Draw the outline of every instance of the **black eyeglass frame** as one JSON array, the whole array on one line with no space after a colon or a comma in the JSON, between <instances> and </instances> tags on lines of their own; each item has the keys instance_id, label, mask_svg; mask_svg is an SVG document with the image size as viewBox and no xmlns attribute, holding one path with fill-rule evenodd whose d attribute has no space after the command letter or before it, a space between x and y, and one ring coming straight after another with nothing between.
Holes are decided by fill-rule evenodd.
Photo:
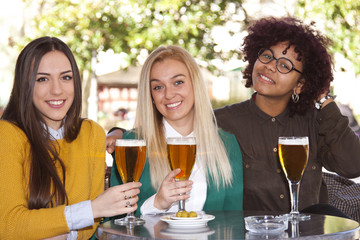
<instances>
[{"instance_id":1,"label":"black eyeglass frame","mask_svg":"<svg viewBox=\"0 0 360 240\"><path fill-rule=\"evenodd\" d=\"M276 68L279 72L283 74L287 74L294 70L299 73L302 74L304 74L303 73L294 67L294 65L290 59L284 57L276 58L275 59L274 54L272 50L268 48L261 48L258 53L258 57L257 57L260 62L264 64L267 64L274 60L276 60ZM288 72L284 73L280 71L278 67L278 63L280 59L284 59L290 62L292 67ZM264 62L260 59L260 55L267 50L268 50L272 53L272 57L268 62Z\"/></svg>"}]
</instances>

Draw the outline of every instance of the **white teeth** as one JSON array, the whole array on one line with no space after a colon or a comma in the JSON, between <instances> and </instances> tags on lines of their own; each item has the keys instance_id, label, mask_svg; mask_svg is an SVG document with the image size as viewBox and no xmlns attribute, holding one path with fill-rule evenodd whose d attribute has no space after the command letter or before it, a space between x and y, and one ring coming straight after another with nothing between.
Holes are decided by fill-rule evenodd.
<instances>
[{"instance_id":1,"label":"white teeth","mask_svg":"<svg viewBox=\"0 0 360 240\"><path fill-rule=\"evenodd\" d=\"M178 106L178 105L182 103L180 102L176 102L178 103L175 103L167 105L166 106L170 108Z\"/></svg>"},{"instance_id":2,"label":"white teeth","mask_svg":"<svg viewBox=\"0 0 360 240\"><path fill-rule=\"evenodd\" d=\"M274 81L269 78L265 76L260 74L261 78L262 78L267 81L274 83Z\"/></svg>"},{"instance_id":3,"label":"white teeth","mask_svg":"<svg viewBox=\"0 0 360 240\"><path fill-rule=\"evenodd\" d=\"M59 105L63 103L65 101L61 100L56 100L58 101L49 101L50 104L55 105Z\"/></svg>"}]
</instances>

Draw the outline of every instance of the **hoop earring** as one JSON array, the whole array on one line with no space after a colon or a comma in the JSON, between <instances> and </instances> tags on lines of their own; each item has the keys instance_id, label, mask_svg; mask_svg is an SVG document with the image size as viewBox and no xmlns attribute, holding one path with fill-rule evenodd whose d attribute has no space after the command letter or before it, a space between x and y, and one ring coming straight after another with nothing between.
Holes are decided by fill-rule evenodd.
<instances>
[{"instance_id":1,"label":"hoop earring","mask_svg":"<svg viewBox=\"0 0 360 240\"><path fill-rule=\"evenodd\" d=\"M294 103L297 103L299 100L299 96L294 90L294 93L292 95L292 99Z\"/></svg>"}]
</instances>

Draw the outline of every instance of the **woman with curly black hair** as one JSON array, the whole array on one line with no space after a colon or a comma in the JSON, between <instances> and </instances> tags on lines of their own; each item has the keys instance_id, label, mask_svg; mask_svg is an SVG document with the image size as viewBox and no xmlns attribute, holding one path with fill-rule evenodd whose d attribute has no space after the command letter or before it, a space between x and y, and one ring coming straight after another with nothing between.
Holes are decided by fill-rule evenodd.
<instances>
[{"instance_id":1,"label":"woman with curly black hair","mask_svg":"<svg viewBox=\"0 0 360 240\"><path fill-rule=\"evenodd\" d=\"M299 210L321 203L327 203L328 199L326 186L322 182L322 167L346 177L351 178L360 176L360 141L349 127L347 117L341 115L340 111L329 92L330 83L333 79L332 68L332 58L327 49L331 42L328 38L315 29L313 24L307 25L294 18L262 18L248 28L249 35L244 39L243 48L244 58L248 63L243 73L248 88L252 87L255 91L250 100L215 110L218 126L236 135L243 154L244 174L244 210L274 210L287 212L290 208L289 187L278 158L278 136L309 136L309 160L301 182L299 201Z\"/></svg>"}]
</instances>

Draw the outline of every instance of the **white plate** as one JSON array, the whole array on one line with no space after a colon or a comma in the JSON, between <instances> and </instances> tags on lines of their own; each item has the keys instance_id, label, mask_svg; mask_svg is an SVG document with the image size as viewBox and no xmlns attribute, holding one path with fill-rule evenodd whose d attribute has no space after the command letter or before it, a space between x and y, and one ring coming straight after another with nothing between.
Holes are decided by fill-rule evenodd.
<instances>
[{"instance_id":1,"label":"white plate","mask_svg":"<svg viewBox=\"0 0 360 240\"><path fill-rule=\"evenodd\" d=\"M200 217L196 219L188 219L184 218L180 220L178 219L172 219L173 215L174 214L170 215L163 216L159 219L161 220L168 223L169 225L169 227L180 228L197 228L201 226L206 226L208 221L214 220L215 216L206 214L198 216Z\"/></svg>"},{"instance_id":2,"label":"white plate","mask_svg":"<svg viewBox=\"0 0 360 240\"><path fill-rule=\"evenodd\" d=\"M216 232L212 229L206 226L202 227L196 228L191 228L184 230L184 228L174 228L170 227L160 230L160 232L161 234L171 236L182 239L197 239L202 237L206 237L215 233Z\"/></svg>"},{"instance_id":3,"label":"white plate","mask_svg":"<svg viewBox=\"0 0 360 240\"><path fill-rule=\"evenodd\" d=\"M176 217L176 215L172 216L170 216L171 219L176 220L194 220L199 219L202 217L199 215L196 216L198 217Z\"/></svg>"}]
</instances>

